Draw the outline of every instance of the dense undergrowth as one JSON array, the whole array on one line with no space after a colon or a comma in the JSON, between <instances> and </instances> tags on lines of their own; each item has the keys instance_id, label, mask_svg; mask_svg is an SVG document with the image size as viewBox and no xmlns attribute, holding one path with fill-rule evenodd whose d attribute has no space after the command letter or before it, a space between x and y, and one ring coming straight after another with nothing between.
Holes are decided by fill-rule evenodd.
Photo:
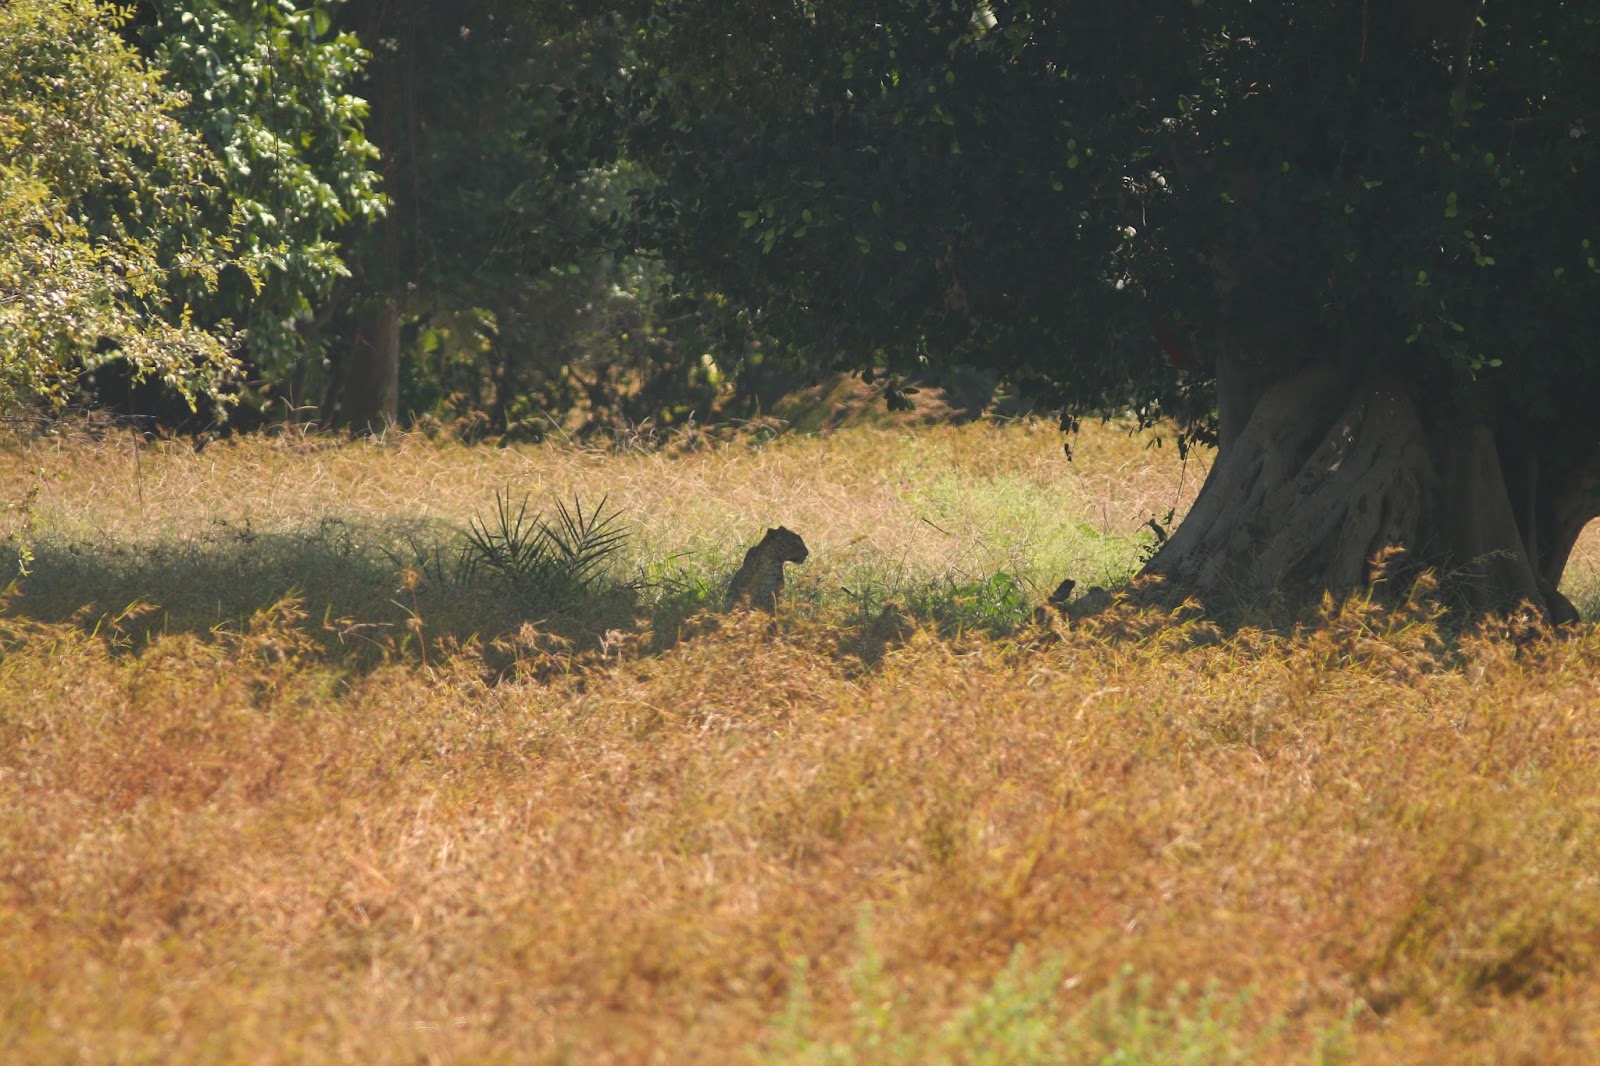
<instances>
[{"instance_id":1,"label":"dense undergrowth","mask_svg":"<svg viewBox=\"0 0 1600 1066\"><path fill-rule=\"evenodd\" d=\"M1032 625L1007 605L1061 573L1132 566L1141 523L1178 482L1164 455L1118 433L1086 437L1071 468L1027 428L971 427L910 438L876 432L672 456L472 451L428 442L254 444L205 454L31 445L6 459L16 542L33 554L0 616L0 1052L5 1061L905 1062L1582 1061L1600 1056L1600 638L1591 623L1558 638L1505 625L1460 629L1420 592L1393 611L1356 597L1299 629L1219 628L1187 612L1117 610L1078 626ZM451 558L508 484L546 501L607 497L629 534L578 609ZM781 521L804 532L813 550L779 619L701 611L754 528ZM1063 515L1015 524L1045 498Z\"/></svg>"}]
</instances>

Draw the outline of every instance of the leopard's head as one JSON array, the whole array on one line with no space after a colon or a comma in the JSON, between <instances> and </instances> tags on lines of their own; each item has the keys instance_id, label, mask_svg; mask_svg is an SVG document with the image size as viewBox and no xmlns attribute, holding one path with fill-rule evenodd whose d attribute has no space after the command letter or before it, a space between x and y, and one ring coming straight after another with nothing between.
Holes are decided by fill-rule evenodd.
<instances>
[{"instance_id":1,"label":"leopard's head","mask_svg":"<svg viewBox=\"0 0 1600 1066\"><path fill-rule=\"evenodd\" d=\"M785 527L780 526L768 530L760 545L786 562L803 563L808 558L809 550L799 535Z\"/></svg>"}]
</instances>

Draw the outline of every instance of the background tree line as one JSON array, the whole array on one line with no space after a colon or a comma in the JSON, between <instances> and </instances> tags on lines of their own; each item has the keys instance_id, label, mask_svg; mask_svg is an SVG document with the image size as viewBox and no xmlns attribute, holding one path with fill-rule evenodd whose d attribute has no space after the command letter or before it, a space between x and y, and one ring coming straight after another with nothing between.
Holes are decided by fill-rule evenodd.
<instances>
[{"instance_id":1,"label":"background tree line","mask_svg":"<svg viewBox=\"0 0 1600 1066\"><path fill-rule=\"evenodd\" d=\"M285 418L361 428L426 416L456 423L468 435L522 435L711 414L735 395L726 353L739 363L749 331L724 301L681 291L641 230L635 202L652 177L624 151L636 24L537 4L469 3L151 0L124 9L87 0L18 0L0 13L0 176L7 350L1 356L8 402L63 404L87 398L133 406L197 426Z\"/></svg>"}]
</instances>

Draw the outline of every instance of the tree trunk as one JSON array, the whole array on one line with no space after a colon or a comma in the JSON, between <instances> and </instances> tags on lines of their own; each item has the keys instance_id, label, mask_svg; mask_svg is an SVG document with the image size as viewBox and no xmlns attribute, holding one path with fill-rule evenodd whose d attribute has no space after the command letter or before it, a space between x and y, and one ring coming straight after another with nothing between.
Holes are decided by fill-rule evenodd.
<instances>
[{"instance_id":1,"label":"tree trunk","mask_svg":"<svg viewBox=\"0 0 1600 1066\"><path fill-rule=\"evenodd\" d=\"M325 409L332 424L360 432L379 431L395 423L398 417L400 315L397 303L392 298L375 301L356 310L349 345L337 365Z\"/></svg>"},{"instance_id":2,"label":"tree trunk","mask_svg":"<svg viewBox=\"0 0 1600 1066\"><path fill-rule=\"evenodd\" d=\"M412 246L405 236L420 230L416 177L415 70L419 18L406 5L381 1L346 5L341 16L362 41L379 45L366 65L362 94L370 105L365 130L379 151L383 187L391 202L373 236L352 239L350 287L340 287L349 296L347 346L338 353L322 413L329 423L358 433L379 431L398 421L400 324L399 300L415 277ZM402 209L413 215L402 226Z\"/></svg>"},{"instance_id":3,"label":"tree trunk","mask_svg":"<svg viewBox=\"0 0 1600 1066\"><path fill-rule=\"evenodd\" d=\"M1576 613L1556 589L1568 555L1584 524L1599 511L1594 463L1571 463L1543 482L1523 470L1510 479L1502 468L1501 449L1487 423L1458 412L1424 415L1404 384L1393 378L1358 380L1333 367L1312 367L1265 389L1228 381L1227 365L1220 365L1219 396L1232 396L1231 407L1250 402L1248 420L1234 416L1210 475L1188 517L1145 568L1170 591L1195 597L1212 610L1269 605L1296 607L1317 601L1325 589L1341 593L1432 567L1461 606L1475 613L1512 611L1527 602L1554 623L1576 619ZM1515 507L1514 492L1526 502Z\"/></svg>"},{"instance_id":4,"label":"tree trunk","mask_svg":"<svg viewBox=\"0 0 1600 1066\"><path fill-rule=\"evenodd\" d=\"M1557 621L1576 620L1578 613L1557 590L1573 546L1586 525L1600 513L1600 446L1586 452L1580 440L1542 446L1526 433L1510 437L1502 446L1506 467L1508 491L1535 575Z\"/></svg>"},{"instance_id":5,"label":"tree trunk","mask_svg":"<svg viewBox=\"0 0 1600 1066\"><path fill-rule=\"evenodd\" d=\"M1396 581L1431 568L1454 603L1471 613L1513 612L1526 602L1553 624L1574 621L1578 614L1557 588L1574 544L1586 524L1600 514L1600 436L1591 423L1559 425L1553 409L1548 423L1538 424L1497 402L1492 387L1477 391L1478 406L1422 379L1368 376L1349 368L1374 360L1346 357L1339 344L1368 344L1366 327L1355 321L1347 337L1296 335L1316 314L1284 266L1298 255L1294 236L1265 226L1241 230L1210 254L1224 326L1215 367L1219 449L1216 461L1190 514L1150 561L1144 572L1161 580L1154 595L1194 595L1213 611L1277 604L1294 609L1318 602L1323 592L1348 593L1385 576ZM1454 71L1446 93L1436 85L1438 115L1457 123L1464 108L1481 0L1401 0L1361 7L1360 77L1379 80L1390 64L1416 61L1419 46L1432 43L1453 53ZM1225 172L1228 195L1247 213L1264 205L1262 171L1240 158ZM1405 121L1424 123L1434 104L1423 98L1381 102L1363 97L1361 108L1388 108ZM1284 378L1279 338L1292 334L1305 356L1325 360Z\"/></svg>"}]
</instances>

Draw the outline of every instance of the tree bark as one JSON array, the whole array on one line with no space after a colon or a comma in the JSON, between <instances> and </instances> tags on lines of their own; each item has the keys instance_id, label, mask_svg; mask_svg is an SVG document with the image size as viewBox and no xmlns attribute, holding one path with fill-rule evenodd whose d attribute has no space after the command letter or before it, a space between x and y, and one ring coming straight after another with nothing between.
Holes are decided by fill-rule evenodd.
<instances>
[{"instance_id":1,"label":"tree bark","mask_svg":"<svg viewBox=\"0 0 1600 1066\"><path fill-rule=\"evenodd\" d=\"M396 301L391 298L374 301L356 310L349 346L338 363L325 408L331 424L359 432L376 432L394 424L398 418L400 314Z\"/></svg>"},{"instance_id":2,"label":"tree bark","mask_svg":"<svg viewBox=\"0 0 1600 1066\"><path fill-rule=\"evenodd\" d=\"M398 421L400 324L399 301L414 278L412 249L405 236L420 229L416 183L415 72L419 20L402 4L378 0L368 3L346 5L341 16L362 41L379 45L366 67L362 94L370 104L365 130L379 150L383 187L391 202L372 238L352 241L348 344L337 356L322 412L329 424L358 433L380 431ZM409 210L413 216L403 228L400 211Z\"/></svg>"},{"instance_id":3,"label":"tree bark","mask_svg":"<svg viewBox=\"0 0 1600 1066\"><path fill-rule=\"evenodd\" d=\"M1502 444L1509 495L1536 578L1556 621L1576 620L1579 614L1557 589L1574 544L1586 525L1600 515L1600 441L1585 449L1581 440L1541 445L1531 434L1508 434Z\"/></svg>"},{"instance_id":4,"label":"tree bark","mask_svg":"<svg viewBox=\"0 0 1600 1066\"><path fill-rule=\"evenodd\" d=\"M1315 365L1260 391L1241 427L1225 435L1217 460L1190 514L1145 568L1168 592L1195 596L1210 609L1226 611L1246 606L1302 607L1317 602L1325 590L1342 593L1432 568L1456 603L1472 613L1510 612L1526 602L1556 624L1577 616L1556 588L1576 536L1599 509L1593 462L1561 471L1551 484L1507 475L1495 436L1486 422L1459 412L1423 413L1404 383L1394 378L1355 380L1338 368ZM1257 385L1230 383L1221 364L1218 395L1247 399ZM1513 500L1520 491L1533 502L1519 509Z\"/></svg>"}]
</instances>

